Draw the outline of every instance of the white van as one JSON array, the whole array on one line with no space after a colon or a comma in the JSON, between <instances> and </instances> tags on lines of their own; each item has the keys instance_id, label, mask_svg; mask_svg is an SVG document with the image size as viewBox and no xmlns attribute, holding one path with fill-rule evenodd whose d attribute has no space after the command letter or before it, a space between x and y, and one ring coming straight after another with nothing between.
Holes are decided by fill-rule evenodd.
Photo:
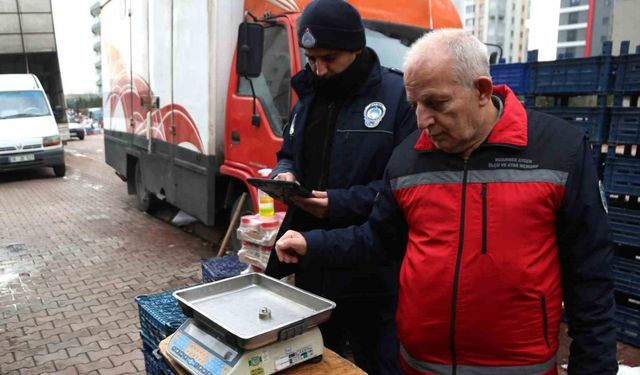
<instances>
[{"instance_id":1,"label":"white van","mask_svg":"<svg viewBox=\"0 0 640 375\"><path fill-rule=\"evenodd\" d=\"M0 172L46 166L51 167L58 178L65 175L64 151L57 124L46 95L37 77L32 74L0 74Z\"/></svg>"}]
</instances>

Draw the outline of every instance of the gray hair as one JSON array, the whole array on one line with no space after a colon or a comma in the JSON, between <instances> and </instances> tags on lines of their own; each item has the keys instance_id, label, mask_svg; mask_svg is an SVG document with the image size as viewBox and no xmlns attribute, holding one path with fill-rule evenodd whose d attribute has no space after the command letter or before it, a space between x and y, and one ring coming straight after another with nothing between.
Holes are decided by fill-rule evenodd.
<instances>
[{"instance_id":1,"label":"gray hair","mask_svg":"<svg viewBox=\"0 0 640 375\"><path fill-rule=\"evenodd\" d=\"M475 79L480 76L490 76L488 51L485 45L472 35L460 29L437 29L425 34L412 45L405 58L404 69L406 71L410 68L421 64L428 59L430 53L438 53L438 47L447 47L443 52L448 54L452 58L454 63L452 68L455 73L455 78L458 83L466 87L472 87Z\"/></svg>"}]
</instances>

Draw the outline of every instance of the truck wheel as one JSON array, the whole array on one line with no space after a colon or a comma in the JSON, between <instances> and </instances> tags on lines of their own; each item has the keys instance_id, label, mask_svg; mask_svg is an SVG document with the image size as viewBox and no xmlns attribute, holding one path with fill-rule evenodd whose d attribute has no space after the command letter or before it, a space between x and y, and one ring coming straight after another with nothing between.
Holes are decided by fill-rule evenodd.
<instances>
[{"instance_id":1,"label":"truck wheel","mask_svg":"<svg viewBox=\"0 0 640 375\"><path fill-rule=\"evenodd\" d=\"M241 241L237 237L237 229L239 225L239 220L235 225L228 246L232 252L232 255L236 255L241 247ZM255 213L251 196L248 192L245 200L241 209L241 216L247 215L251 215ZM240 195L235 200L230 213L229 221L231 221L232 216L240 202Z\"/></svg>"},{"instance_id":2,"label":"truck wheel","mask_svg":"<svg viewBox=\"0 0 640 375\"><path fill-rule=\"evenodd\" d=\"M139 209L145 212L149 212L157 207L158 200L156 196L147 190L145 189L142 177L140 162L137 162L135 169L135 183L137 200Z\"/></svg>"},{"instance_id":3,"label":"truck wheel","mask_svg":"<svg viewBox=\"0 0 640 375\"><path fill-rule=\"evenodd\" d=\"M66 173L66 165L64 164L60 164L62 165L57 165L53 167L54 173L56 177L64 177Z\"/></svg>"}]
</instances>

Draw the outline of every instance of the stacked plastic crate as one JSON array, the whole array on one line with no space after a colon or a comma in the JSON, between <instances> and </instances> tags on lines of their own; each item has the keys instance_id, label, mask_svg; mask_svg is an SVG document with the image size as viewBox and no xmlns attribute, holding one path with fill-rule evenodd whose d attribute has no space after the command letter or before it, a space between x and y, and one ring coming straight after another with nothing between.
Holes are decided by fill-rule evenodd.
<instances>
[{"instance_id":1,"label":"stacked plastic crate","mask_svg":"<svg viewBox=\"0 0 640 375\"><path fill-rule=\"evenodd\" d=\"M640 48L636 48L636 54L628 54L630 42L622 42L620 56L615 58L616 71L611 122L608 140L608 151L605 164L604 177L604 185L609 201L609 217L617 247L614 263L614 271L616 286L616 300L617 304L616 319L619 339L640 347L640 156L637 149L640 144L640 109L637 104L640 93Z\"/></svg>"},{"instance_id":2,"label":"stacked plastic crate","mask_svg":"<svg viewBox=\"0 0 640 375\"><path fill-rule=\"evenodd\" d=\"M143 345L142 349L144 357L145 367L147 374L152 375L173 375L174 373L166 364L158 351L159 343L168 336L174 333L187 318L182 312L177 302L172 294L174 290L169 290L158 294L137 296L136 301L138 305L140 324L140 334Z\"/></svg>"},{"instance_id":3,"label":"stacked plastic crate","mask_svg":"<svg viewBox=\"0 0 640 375\"><path fill-rule=\"evenodd\" d=\"M607 106L607 98L613 85L614 76L612 52L612 42L604 42L602 56L579 58L570 58L553 61L537 62L537 51L529 52L529 80L525 103L528 107L562 118L577 127L587 132L598 171L601 176L604 160L603 153L603 146L606 142L610 115L610 110ZM540 97L547 97L547 106L537 106ZM595 105L585 106L585 101L590 101ZM572 105L572 101L580 105Z\"/></svg>"}]
</instances>

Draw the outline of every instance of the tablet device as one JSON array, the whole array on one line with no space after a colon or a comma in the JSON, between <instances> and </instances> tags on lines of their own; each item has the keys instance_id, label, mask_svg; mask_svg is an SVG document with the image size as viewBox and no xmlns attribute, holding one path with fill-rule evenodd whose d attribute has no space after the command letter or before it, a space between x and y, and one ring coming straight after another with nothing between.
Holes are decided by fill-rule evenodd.
<instances>
[{"instance_id":1,"label":"tablet device","mask_svg":"<svg viewBox=\"0 0 640 375\"><path fill-rule=\"evenodd\" d=\"M296 196L307 197L311 197L311 191L294 182L290 181L256 178L248 178L247 182L268 194L272 197L283 202L288 202L291 198Z\"/></svg>"}]
</instances>

